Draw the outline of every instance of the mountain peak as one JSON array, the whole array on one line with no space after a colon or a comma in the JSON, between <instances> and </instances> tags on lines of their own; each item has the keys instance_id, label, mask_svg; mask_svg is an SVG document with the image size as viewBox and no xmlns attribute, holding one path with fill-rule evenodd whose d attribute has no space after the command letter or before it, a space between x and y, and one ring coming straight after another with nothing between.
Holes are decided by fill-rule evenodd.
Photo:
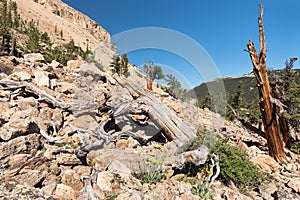
<instances>
[{"instance_id":1,"label":"mountain peak","mask_svg":"<svg viewBox=\"0 0 300 200\"><path fill-rule=\"evenodd\" d=\"M22 19L29 21L33 20L39 24L39 30L42 32L48 32L52 40L53 40L57 43L64 43L64 40L68 42L71 38L74 39L76 45L80 46L83 49L85 49L87 45L92 49L96 48L100 42L105 42L110 43L110 34L102 27L99 24L82 13L72 8L60 0L15 0L18 6L18 11Z\"/></svg>"}]
</instances>

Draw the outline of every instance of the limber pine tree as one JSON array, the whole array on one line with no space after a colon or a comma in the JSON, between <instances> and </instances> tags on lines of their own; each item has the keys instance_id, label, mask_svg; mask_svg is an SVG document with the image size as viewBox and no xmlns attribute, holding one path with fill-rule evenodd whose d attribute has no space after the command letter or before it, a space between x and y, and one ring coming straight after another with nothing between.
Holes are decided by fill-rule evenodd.
<instances>
[{"instance_id":1,"label":"limber pine tree","mask_svg":"<svg viewBox=\"0 0 300 200\"><path fill-rule=\"evenodd\" d=\"M274 99L271 95L271 90L268 78L266 67L266 44L264 32L263 21L263 14L264 8L260 3L260 14L258 19L259 31L260 51L257 53L253 42L250 39L247 45L248 50L253 66L253 71L255 75L259 92L259 104L266 137L268 145L269 153L276 161L281 162L286 162L286 156L284 150L284 146L282 136L289 135L289 133L282 130L279 118L281 117L277 108L279 102Z\"/></svg>"},{"instance_id":2,"label":"limber pine tree","mask_svg":"<svg viewBox=\"0 0 300 200\"><path fill-rule=\"evenodd\" d=\"M128 62L127 54L122 54L124 55L119 56L121 55L116 55L113 57L113 61L110 63L110 67L112 67L112 71L113 73L117 73L119 76L128 74L129 60Z\"/></svg>"},{"instance_id":3,"label":"limber pine tree","mask_svg":"<svg viewBox=\"0 0 300 200\"><path fill-rule=\"evenodd\" d=\"M167 74L164 79L165 80L167 85L169 86L168 90L169 90L168 92L173 96L176 98L179 98L182 91L181 84L176 78L175 76L171 74Z\"/></svg>"},{"instance_id":4,"label":"limber pine tree","mask_svg":"<svg viewBox=\"0 0 300 200\"><path fill-rule=\"evenodd\" d=\"M164 78L164 75L160 66L154 65L152 61L149 61L144 64L143 71L146 73L147 87L148 90L150 91L154 90L152 88L152 84L154 80L158 80Z\"/></svg>"}]
</instances>

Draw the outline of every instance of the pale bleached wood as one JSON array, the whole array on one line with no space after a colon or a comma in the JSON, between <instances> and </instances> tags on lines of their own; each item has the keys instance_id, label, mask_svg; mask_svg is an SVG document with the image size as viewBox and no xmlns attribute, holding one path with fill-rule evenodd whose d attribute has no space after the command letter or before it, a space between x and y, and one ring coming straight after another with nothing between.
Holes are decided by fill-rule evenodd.
<instances>
[{"instance_id":1,"label":"pale bleached wood","mask_svg":"<svg viewBox=\"0 0 300 200\"><path fill-rule=\"evenodd\" d=\"M285 162L286 157L281 136L282 135L279 121L275 118L279 115L275 112L274 106L272 102L271 92L266 66L266 44L264 32L263 20L263 16L264 8L260 3L260 13L258 21L259 29L260 52L257 53L253 42L250 40L247 45L248 50L253 66L253 71L255 75L257 82L259 94L259 104L266 135L267 143L268 143L269 153L273 158L279 162Z\"/></svg>"}]
</instances>

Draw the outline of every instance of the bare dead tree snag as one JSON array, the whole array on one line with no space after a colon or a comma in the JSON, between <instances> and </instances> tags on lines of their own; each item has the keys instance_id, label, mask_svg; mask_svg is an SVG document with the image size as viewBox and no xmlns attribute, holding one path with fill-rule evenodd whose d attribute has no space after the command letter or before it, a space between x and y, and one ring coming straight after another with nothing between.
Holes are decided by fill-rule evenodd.
<instances>
[{"instance_id":1,"label":"bare dead tree snag","mask_svg":"<svg viewBox=\"0 0 300 200\"><path fill-rule=\"evenodd\" d=\"M276 113L276 105L272 101L271 90L268 78L266 67L266 44L264 32L263 21L263 12L264 10L262 5L260 3L260 15L258 19L259 31L260 51L257 53L253 42L250 39L247 45L248 50L253 66L253 71L255 75L257 81L259 93L259 101L260 109L265 130L269 151L270 156L272 156L275 160L279 162L283 162L287 159L284 150L284 148L281 136L282 136L280 125L278 119L278 113Z\"/></svg>"},{"instance_id":2,"label":"bare dead tree snag","mask_svg":"<svg viewBox=\"0 0 300 200\"><path fill-rule=\"evenodd\" d=\"M147 81L147 88L149 91L153 91L152 84L152 82L149 70L149 68L146 73L147 73L146 79Z\"/></svg>"}]
</instances>

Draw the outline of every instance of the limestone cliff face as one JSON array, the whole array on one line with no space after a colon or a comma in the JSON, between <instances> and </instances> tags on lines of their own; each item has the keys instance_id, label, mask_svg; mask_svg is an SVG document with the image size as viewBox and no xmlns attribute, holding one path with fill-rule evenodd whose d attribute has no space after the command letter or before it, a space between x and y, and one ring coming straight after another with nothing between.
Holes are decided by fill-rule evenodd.
<instances>
[{"instance_id":1,"label":"limestone cliff face","mask_svg":"<svg viewBox=\"0 0 300 200\"><path fill-rule=\"evenodd\" d=\"M101 42L110 43L110 34L96 22L91 19L87 16L80 12L72 8L60 0L13 0L17 2L18 8L21 18L28 21L33 20L39 22L39 27L40 31L46 32L50 33L50 37L56 42L66 42L73 38L76 44L80 46L85 49L88 43L90 48L94 49ZM61 38L61 31L63 35L63 41Z\"/></svg>"}]
</instances>

